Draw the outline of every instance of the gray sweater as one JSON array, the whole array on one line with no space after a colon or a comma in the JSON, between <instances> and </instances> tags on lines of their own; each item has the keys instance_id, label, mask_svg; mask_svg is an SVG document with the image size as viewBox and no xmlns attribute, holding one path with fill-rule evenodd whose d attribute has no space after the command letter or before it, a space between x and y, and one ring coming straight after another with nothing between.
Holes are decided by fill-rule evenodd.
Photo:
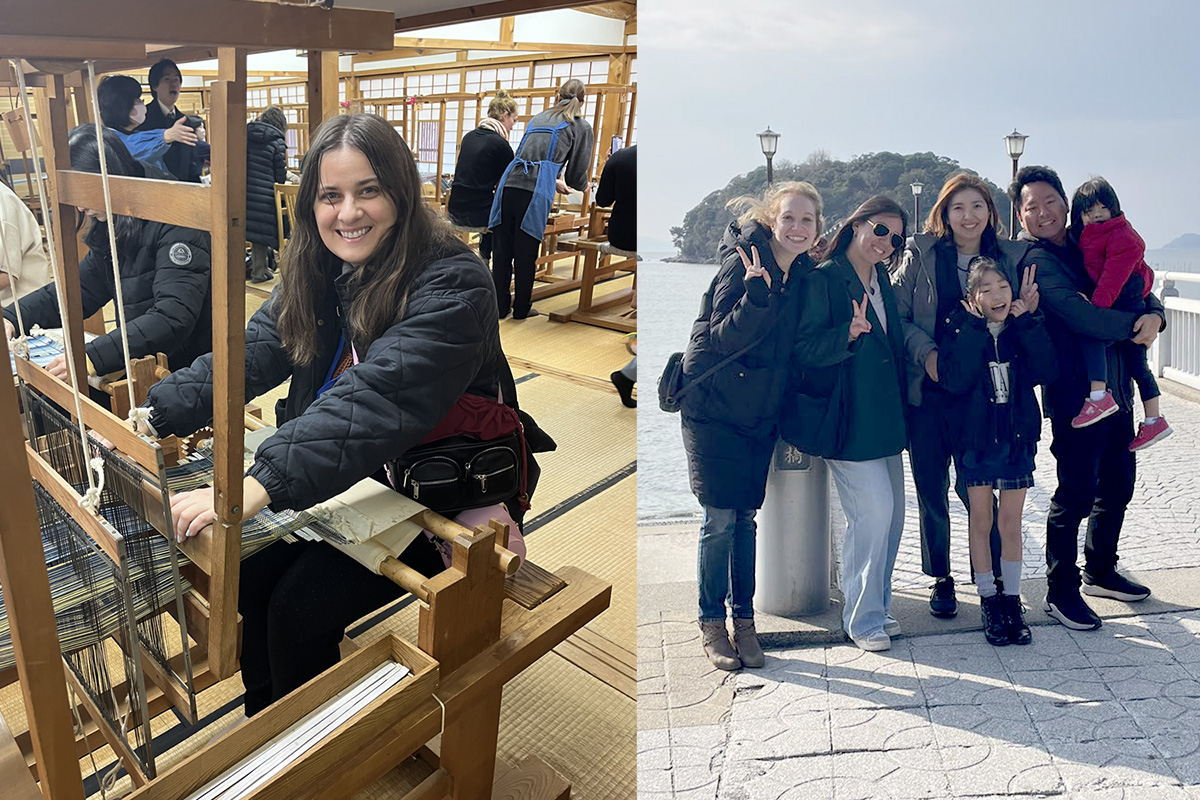
<instances>
[{"instance_id":1,"label":"gray sweater","mask_svg":"<svg viewBox=\"0 0 1200 800\"><path fill-rule=\"evenodd\" d=\"M549 158L557 163L566 165L563 177L567 184L573 188L582 191L588 182L594 139L592 128L585 119L578 117L571 124L560 131L555 152L547 156L551 137L550 133L530 133L523 140L516 153L517 158L535 162ZM505 182L506 187L533 191L536 185L538 170L535 166L527 171L518 163L513 168ZM534 116L527 125L527 129L537 127L555 128L563 121L560 115L552 114L549 110Z\"/></svg>"}]
</instances>

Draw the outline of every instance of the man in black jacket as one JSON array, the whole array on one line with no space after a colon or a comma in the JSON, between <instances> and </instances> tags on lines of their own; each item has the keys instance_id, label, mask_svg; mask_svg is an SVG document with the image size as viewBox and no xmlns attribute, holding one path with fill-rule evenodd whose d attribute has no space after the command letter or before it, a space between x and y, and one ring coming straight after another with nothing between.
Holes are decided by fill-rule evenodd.
<instances>
[{"instance_id":1,"label":"man in black jacket","mask_svg":"<svg viewBox=\"0 0 1200 800\"><path fill-rule=\"evenodd\" d=\"M1060 180L1051 168L1030 165L1019 172L1008 191L1024 230L1021 237L1034 242L1027 261L1037 265L1036 278L1048 328L1059 358L1059 377L1044 388L1044 409L1052 424L1052 450L1057 462L1058 485L1053 495L1047 523L1047 598L1044 610L1067 627L1078 630L1098 629L1102 622L1080 597L1080 572L1077 566L1079 524L1088 517L1082 592L1132 602L1148 597L1151 590L1116 572L1118 542L1126 508L1133 494L1136 460L1127 447L1134 436L1132 380L1115 348L1107 348L1108 380L1120 411L1086 428L1072 428L1071 421L1087 395L1088 382L1078 341L1083 336L1110 342L1131 341L1148 347L1166 323L1162 303L1152 294L1146 297L1151 311L1142 315L1094 307L1088 300L1095 286L1085 269L1079 248L1066 229L1068 202Z\"/></svg>"},{"instance_id":2,"label":"man in black jacket","mask_svg":"<svg viewBox=\"0 0 1200 800\"><path fill-rule=\"evenodd\" d=\"M148 81L153 99L146 109L146 120L135 130L142 131L171 128L188 115L175 106L180 94L182 82L181 74L176 64L168 59L162 59L149 68ZM196 125L190 121L183 125L180 141L173 142L163 159L169 171L178 181L199 182L199 173L193 169L196 145L200 140L196 132Z\"/></svg>"}]
</instances>

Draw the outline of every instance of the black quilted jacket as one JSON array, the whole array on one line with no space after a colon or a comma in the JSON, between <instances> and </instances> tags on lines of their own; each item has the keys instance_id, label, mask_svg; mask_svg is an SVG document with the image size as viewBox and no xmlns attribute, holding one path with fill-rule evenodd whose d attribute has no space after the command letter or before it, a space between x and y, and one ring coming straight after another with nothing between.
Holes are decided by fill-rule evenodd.
<instances>
[{"instance_id":1,"label":"black quilted jacket","mask_svg":"<svg viewBox=\"0 0 1200 800\"><path fill-rule=\"evenodd\" d=\"M135 358L160 352L166 354L171 370L187 366L198 356L211 352L211 299L210 238L207 232L147 221L143 226L136 250L128 248L120 263L122 289L131 356ZM102 244L86 254L79 267L84 317L91 316L115 298L111 259L106 245ZM37 324L47 329L62 326L55 286L51 283L21 299L22 318L27 327ZM99 376L125 369L120 334L115 331L96 338L86 346L86 353ZM88 234L88 242L108 241L101 225ZM16 326L18 318L11 304L2 313Z\"/></svg>"},{"instance_id":2,"label":"black quilted jacket","mask_svg":"<svg viewBox=\"0 0 1200 800\"><path fill-rule=\"evenodd\" d=\"M465 391L496 398L502 361L493 280L484 264L460 244L454 250L430 264L411 290L402 319L372 343L356 343L360 363L348 369L318 400L314 397L330 371L349 306L347 276L329 277L325 301L319 313L320 351L310 366L292 365L278 337L273 297L254 314L246 330L246 399L252 399L291 378L290 390L277 415L278 432L259 447L250 473L269 492L272 510L306 508L336 495L379 470L382 465L422 441ZM209 423L212 417L212 356L205 356L186 369L173 374L150 389L151 423L159 434L188 434Z\"/></svg>"},{"instance_id":3,"label":"black quilted jacket","mask_svg":"<svg viewBox=\"0 0 1200 800\"><path fill-rule=\"evenodd\" d=\"M279 248L274 198L274 183L284 183L286 176L286 145L283 133L273 126L259 121L252 121L247 125L246 206L246 240L273 248Z\"/></svg>"}]
</instances>

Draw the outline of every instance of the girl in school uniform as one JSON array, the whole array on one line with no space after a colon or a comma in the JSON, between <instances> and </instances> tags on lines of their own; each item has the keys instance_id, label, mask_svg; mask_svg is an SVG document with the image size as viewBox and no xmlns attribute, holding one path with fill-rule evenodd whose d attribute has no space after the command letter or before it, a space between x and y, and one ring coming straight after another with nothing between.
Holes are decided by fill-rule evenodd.
<instances>
[{"instance_id":1,"label":"girl in school uniform","mask_svg":"<svg viewBox=\"0 0 1200 800\"><path fill-rule=\"evenodd\" d=\"M947 412L957 471L967 488L969 504L969 540L971 561L980 598L985 638L993 645L1027 644L1032 640L1019 599L1022 562L1021 518L1027 489L1033 485L1034 456L1041 431L1041 413L1033 388L1052 379L1056 370L1055 350L1040 316L1032 312L1024 299L1014 297L1009 277L994 260L980 256L970 263L966 297L951 318L951 332L941 353L941 384L951 397ZM998 525L1001 543L1000 576L993 573L990 534L993 524L993 491L998 491ZM997 592L996 578L1003 580L1003 592Z\"/></svg>"}]
</instances>

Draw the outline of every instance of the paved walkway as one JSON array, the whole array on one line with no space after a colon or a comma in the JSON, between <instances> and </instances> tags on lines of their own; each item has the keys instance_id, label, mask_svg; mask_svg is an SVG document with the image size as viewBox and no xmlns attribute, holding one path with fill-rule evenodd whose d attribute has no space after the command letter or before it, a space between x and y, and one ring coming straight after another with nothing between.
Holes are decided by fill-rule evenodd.
<instances>
[{"instance_id":1,"label":"paved walkway","mask_svg":"<svg viewBox=\"0 0 1200 800\"><path fill-rule=\"evenodd\" d=\"M687 800L820 800L824 798L1075 797L1102 800L1200 799L1200 610L1200 486L1197 453L1200 442L1200 404L1192 394L1166 394L1162 404L1177 433L1139 456L1139 476L1121 542L1122 567L1150 583L1156 596L1139 606L1100 600L1092 604L1107 622L1099 632L1070 632L1039 611L1044 584L1044 526L1055 466L1044 435L1036 488L1030 491L1025 518L1025 601L1035 640L1029 647L992 648L983 641L970 591L960 591L961 613L951 624L931 618L925 605L929 581L921 572L914 498L910 502L894 583L901 622L907 633L886 653L869 654L843 642L836 610L806 623L784 622L808 630L815 645L769 650L767 668L727 674L713 669L701 653L695 622L695 523L653 524L639 526L639 797ZM956 572L967 572L966 542L957 535L952 560ZM835 495L831 504L836 541L845 527ZM959 507L952 530L965 532L966 518Z\"/></svg>"}]
</instances>

